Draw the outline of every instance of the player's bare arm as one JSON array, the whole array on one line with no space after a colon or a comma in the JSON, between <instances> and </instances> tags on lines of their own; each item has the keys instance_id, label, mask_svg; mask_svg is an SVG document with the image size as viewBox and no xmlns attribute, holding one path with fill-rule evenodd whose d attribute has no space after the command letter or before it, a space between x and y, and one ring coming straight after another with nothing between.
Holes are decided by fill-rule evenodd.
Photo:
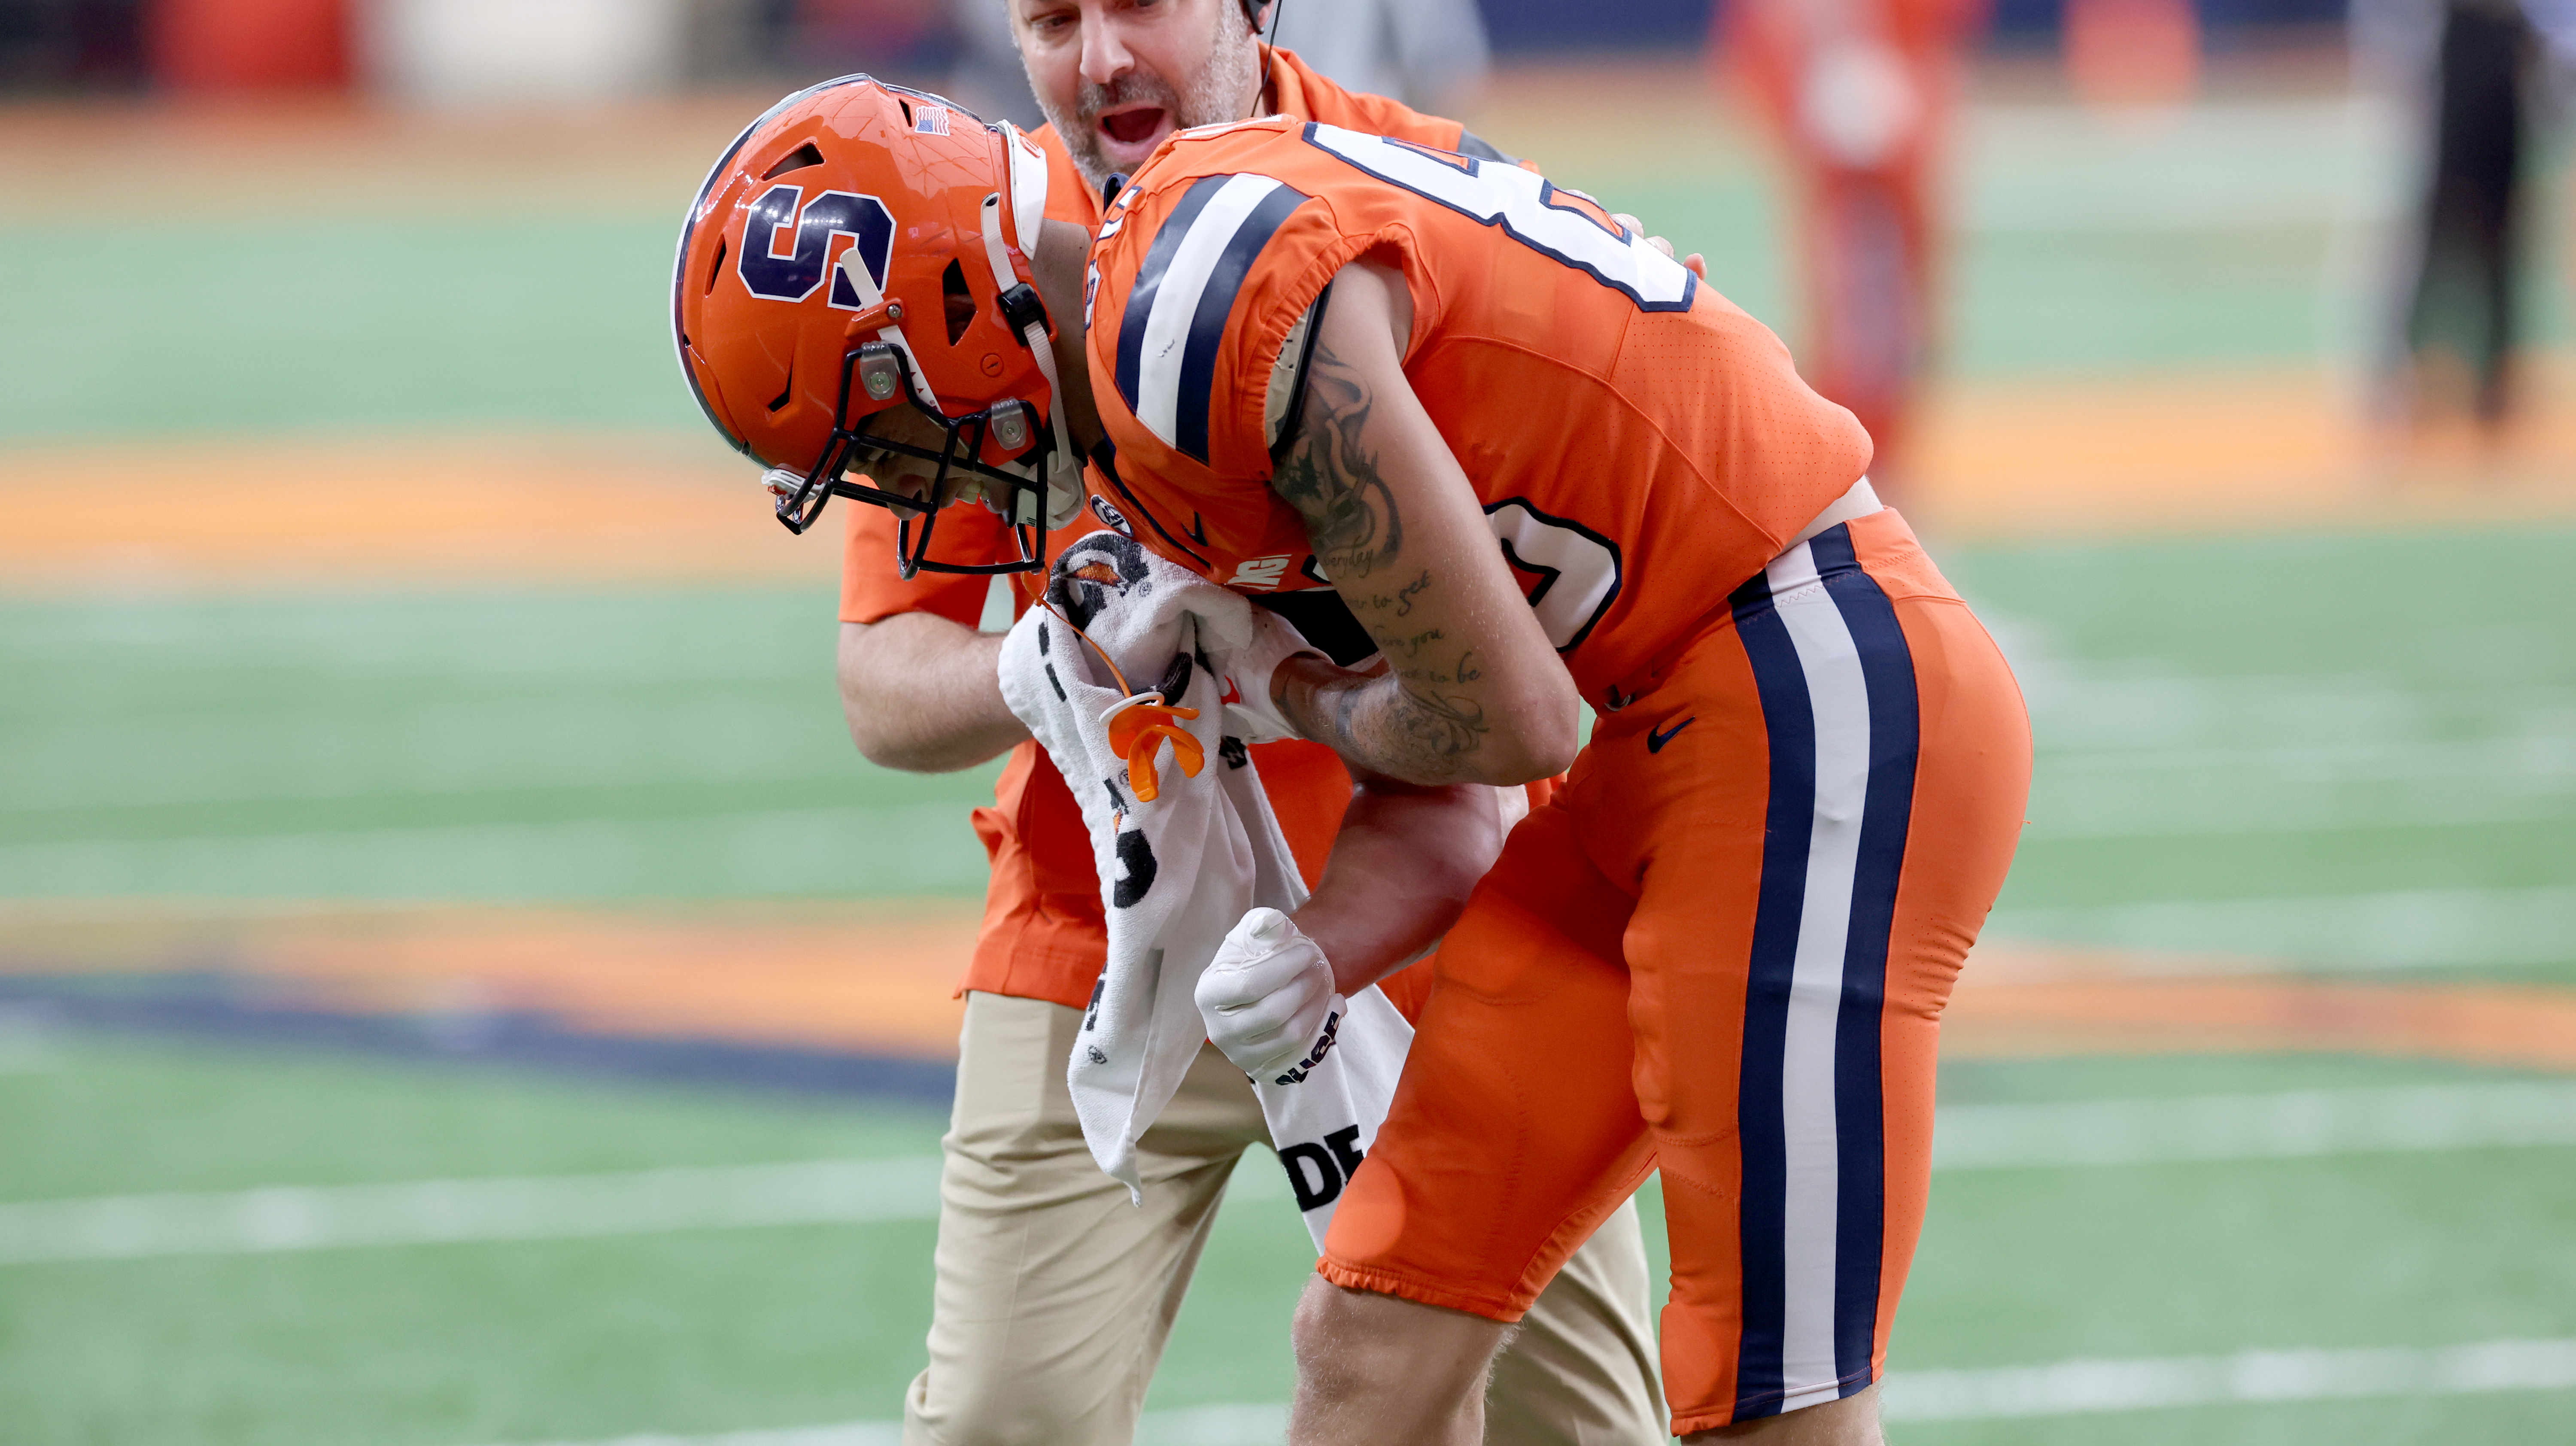
<instances>
[{"instance_id":1,"label":"player's bare arm","mask_svg":"<svg viewBox=\"0 0 2576 1446\"><path fill-rule=\"evenodd\" d=\"M1318 888L1292 918L1330 961L1336 989L1349 996L1393 973L1428 950L1456 920L1475 885L1499 853L1505 832L1498 790L1472 785L1426 787L1381 776L1359 776Z\"/></svg>"},{"instance_id":2,"label":"player's bare arm","mask_svg":"<svg viewBox=\"0 0 2576 1446\"><path fill-rule=\"evenodd\" d=\"M1002 699L996 672L1002 636L984 634L929 612L911 612L868 624L842 623L836 672L851 738L865 758L880 766L918 772L951 772L987 761L1030 736ZM1080 265L1090 237L1076 226L1048 221L1030 265L1052 316L1079 318ZM1059 325L1056 341L1067 418L1078 446L1095 446L1099 434L1078 327ZM898 459L876 470L878 484L914 496L930 482L925 466L909 459Z\"/></svg>"},{"instance_id":3,"label":"player's bare arm","mask_svg":"<svg viewBox=\"0 0 2576 1446\"><path fill-rule=\"evenodd\" d=\"M1410 299L1400 276L1377 262L1361 261L1341 271L1320 324L1298 440L1272 480L1273 489L1303 517L1321 568L1389 661L1385 673L1364 677L1306 659L1282 667L1277 684L1280 707L1306 736L1326 743L1359 768L1416 783L1522 783L1562 771L1577 749L1580 699L1496 547L1473 489L1402 373L1402 346L1410 328Z\"/></svg>"},{"instance_id":4,"label":"player's bare arm","mask_svg":"<svg viewBox=\"0 0 2576 1446\"><path fill-rule=\"evenodd\" d=\"M863 756L878 766L917 772L946 772L970 767L993 758L1029 736L1026 727L1008 710L995 680L1002 635L981 633L930 612L896 614L874 624L842 623L837 674L850 735Z\"/></svg>"}]
</instances>

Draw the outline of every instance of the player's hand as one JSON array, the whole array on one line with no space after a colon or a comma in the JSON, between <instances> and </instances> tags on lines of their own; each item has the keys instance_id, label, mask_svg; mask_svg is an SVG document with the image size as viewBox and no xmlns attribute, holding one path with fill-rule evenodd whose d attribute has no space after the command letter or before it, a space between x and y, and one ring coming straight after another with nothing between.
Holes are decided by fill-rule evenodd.
<instances>
[{"instance_id":1,"label":"player's hand","mask_svg":"<svg viewBox=\"0 0 2576 1446\"><path fill-rule=\"evenodd\" d=\"M1707 280L1706 262L1702 253L1693 253L1682 260L1682 264L1702 280ZM1648 244L1658 249L1669 258L1677 254L1674 245L1666 238L1651 235L1644 238ZM1642 223L1635 216L1624 213L1614 213L1612 219L1632 232L1642 232Z\"/></svg>"},{"instance_id":2,"label":"player's hand","mask_svg":"<svg viewBox=\"0 0 2576 1446\"><path fill-rule=\"evenodd\" d=\"M1224 706L1223 733L1250 744L1296 738L1300 736L1273 698L1273 685L1279 666L1290 658L1306 653L1321 658L1325 655L1307 642L1297 629L1265 607L1252 606L1253 640L1229 656L1215 661L1221 676L1220 696Z\"/></svg>"},{"instance_id":3,"label":"player's hand","mask_svg":"<svg viewBox=\"0 0 2576 1446\"><path fill-rule=\"evenodd\" d=\"M1274 1077L1304 1059L1318 1042L1333 1011L1343 1003L1325 955L1285 914L1264 906L1248 911L1223 941L1197 983L1194 996L1213 1043L1243 1072L1256 1079Z\"/></svg>"}]
</instances>

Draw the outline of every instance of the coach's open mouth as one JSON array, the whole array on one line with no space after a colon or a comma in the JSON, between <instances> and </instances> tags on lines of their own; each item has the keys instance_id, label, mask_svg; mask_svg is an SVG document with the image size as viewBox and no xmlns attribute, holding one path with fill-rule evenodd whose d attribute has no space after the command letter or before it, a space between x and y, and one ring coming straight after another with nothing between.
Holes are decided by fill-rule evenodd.
<instances>
[{"instance_id":1,"label":"coach's open mouth","mask_svg":"<svg viewBox=\"0 0 2576 1446\"><path fill-rule=\"evenodd\" d=\"M1173 127L1171 113L1161 106L1140 105L1121 108L1103 113L1096 122L1101 135L1119 155L1120 160L1131 162L1143 159Z\"/></svg>"}]
</instances>

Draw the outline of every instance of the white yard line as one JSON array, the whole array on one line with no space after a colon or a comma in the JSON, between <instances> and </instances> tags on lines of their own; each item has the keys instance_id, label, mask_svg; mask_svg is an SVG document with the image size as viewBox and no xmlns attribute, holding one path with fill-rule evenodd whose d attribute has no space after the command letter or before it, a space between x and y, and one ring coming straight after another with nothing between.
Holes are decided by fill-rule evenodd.
<instances>
[{"instance_id":1,"label":"white yard line","mask_svg":"<svg viewBox=\"0 0 2576 1446\"><path fill-rule=\"evenodd\" d=\"M583 1238L695 1230L859 1223L936 1218L939 1159L912 1157L683 1169L543 1178L454 1180L332 1187L276 1187L226 1193L146 1195L0 1204L0 1264L302 1251L336 1248Z\"/></svg>"},{"instance_id":2,"label":"white yard line","mask_svg":"<svg viewBox=\"0 0 2576 1446\"><path fill-rule=\"evenodd\" d=\"M511 1179L457 1180L0 1203L0 1265L638 1235L679 1231L930 1220L938 1215L938 1158L900 1157ZM2296 1158L2361 1153L2576 1146L2576 1084L2546 1082L1943 1108L1935 1138L1935 1169L2048 1168ZM1266 1201L1287 1195L1279 1174L1256 1158L1236 1178L1231 1194L1241 1201Z\"/></svg>"},{"instance_id":3,"label":"white yard line","mask_svg":"<svg viewBox=\"0 0 2576 1446\"><path fill-rule=\"evenodd\" d=\"M2363 894L2138 903L2089 908L1997 910L1989 919L1989 934L2001 938L2072 941L2108 946L2301 960L2342 969L2551 964L2576 959L2576 887L2547 886L2526 888L2410 890Z\"/></svg>"},{"instance_id":4,"label":"white yard line","mask_svg":"<svg viewBox=\"0 0 2576 1446\"><path fill-rule=\"evenodd\" d=\"M1135 1446L1272 1446L1284 1437L1288 1408L1283 1404L1223 1404L1145 1413L1137 1423ZM900 1421L863 1421L818 1426L762 1429L696 1436L641 1434L600 1441L531 1443L526 1446L901 1446L903 1435Z\"/></svg>"},{"instance_id":5,"label":"white yard line","mask_svg":"<svg viewBox=\"0 0 2576 1446\"><path fill-rule=\"evenodd\" d=\"M1146 1413L1140 1420L1135 1438L1136 1446L1271 1446L1284 1438L1288 1409L1285 1404L1222 1404Z\"/></svg>"},{"instance_id":6,"label":"white yard line","mask_svg":"<svg viewBox=\"0 0 2576 1446\"><path fill-rule=\"evenodd\" d=\"M902 1430L900 1422L872 1422L740 1431L706 1435L641 1434L580 1443L568 1442L526 1443L526 1446L901 1446Z\"/></svg>"},{"instance_id":7,"label":"white yard line","mask_svg":"<svg viewBox=\"0 0 2576 1446\"><path fill-rule=\"evenodd\" d=\"M2200 1405L2275 1403L2375 1397L2415 1397L2517 1390L2576 1389L2576 1339L2498 1341L2446 1348L2252 1350L2224 1356L2070 1361L2042 1366L1996 1369L1892 1372L1886 1388L1884 1415L1891 1421L1957 1421L2112 1412Z\"/></svg>"},{"instance_id":8,"label":"white yard line","mask_svg":"<svg viewBox=\"0 0 2576 1446\"><path fill-rule=\"evenodd\" d=\"M1284 1404L1222 1404L1145 1413L1139 1420L1134 1440L1137 1446L1272 1446L1284 1436L1288 1409ZM529 1446L901 1446L903 1435L900 1421L864 1421L817 1426L763 1429L694 1436L646 1434L586 1442L525 1443Z\"/></svg>"},{"instance_id":9,"label":"white yard line","mask_svg":"<svg viewBox=\"0 0 2576 1446\"><path fill-rule=\"evenodd\" d=\"M829 891L859 864L890 894L982 879L982 860L962 837L957 804L923 804L739 811L637 818L463 824L143 839L22 842L0 845L0 890L19 898L116 898L135 895L384 897L386 880L403 880L408 897L518 900L613 896L675 859L711 861L710 888L756 883L758 892Z\"/></svg>"},{"instance_id":10,"label":"white yard line","mask_svg":"<svg viewBox=\"0 0 2576 1446\"><path fill-rule=\"evenodd\" d=\"M2576 1146L2576 1083L2537 1082L2528 1084L2305 1091L2265 1094L1945 1107L1938 1112L1933 1155L1935 1169L2096 1166L2231 1160L2282 1159L2361 1153Z\"/></svg>"},{"instance_id":11,"label":"white yard line","mask_svg":"<svg viewBox=\"0 0 2576 1446\"><path fill-rule=\"evenodd\" d=\"M2108 803L2098 796L2073 809L2062 800L2037 802L2023 840L2048 843L2159 838L2190 838L2576 822L2576 798L2563 786L2551 792L2526 791L2514 796L2456 791L2442 794L2404 793L2366 785L2312 785L2296 788L2245 789L2224 804L2177 791L2163 794L2133 793Z\"/></svg>"},{"instance_id":12,"label":"white yard line","mask_svg":"<svg viewBox=\"0 0 2576 1446\"><path fill-rule=\"evenodd\" d=\"M642 1434L577 1443L568 1441L528 1443L524 1446L902 1446L902 1429L900 1421L865 1421L827 1425L738 1431L707 1435Z\"/></svg>"},{"instance_id":13,"label":"white yard line","mask_svg":"<svg viewBox=\"0 0 2576 1446\"><path fill-rule=\"evenodd\" d=\"M2377 1397L2412 1397L2576 1388L2576 1339L2498 1341L2448 1348L2249 1351L2223 1356L2068 1361L2033 1367L1893 1372L1884 1390L1883 1417L1896 1422L1971 1421L2115 1412L2191 1406L2269 1404ZM1283 1404L1242 1404L1147 1413L1138 1426L1138 1446L1262 1446L1281 1440L1288 1410ZM541 1446L898 1446L903 1436L899 1422L872 1421L697 1436L639 1435L585 1443L551 1442Z\"/></svg>"}]
</instances>

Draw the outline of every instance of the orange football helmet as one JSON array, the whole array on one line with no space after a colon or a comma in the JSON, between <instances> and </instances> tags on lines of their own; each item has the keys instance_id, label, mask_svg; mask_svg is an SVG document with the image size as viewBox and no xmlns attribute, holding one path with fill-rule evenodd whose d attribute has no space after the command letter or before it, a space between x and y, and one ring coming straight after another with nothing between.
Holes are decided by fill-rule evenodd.
<instances>
[{"instance_id":1,"label":"orange football helmet","mask_svg":"<svg viewBox=\"0 0 2576 1446\"><path fill-rule=\"evenodd\" d=\"M714 166L686 217L675 266L673 323L682 369L702 410L732 446L764 464L780 522L801 535L835 494L896 510L900 570L983 573L1042 570L1045 530L1070 521L1082 498L1079 459L1054 400L1062 394L1049 341L1053 326L1029 274L1048 186L1044 154L1013 126L991 126L945 99L854 74L790 95L746 128ZM1020 561L967 567L927 560L938 507L971 496L982 499L1016 529ZM937 477L919 500L880 488L848 469L886 452L936 463ZM870 432L886 412L907 406L937 425L945 441L934 451Z\"/></svg>"}]
</instances>

